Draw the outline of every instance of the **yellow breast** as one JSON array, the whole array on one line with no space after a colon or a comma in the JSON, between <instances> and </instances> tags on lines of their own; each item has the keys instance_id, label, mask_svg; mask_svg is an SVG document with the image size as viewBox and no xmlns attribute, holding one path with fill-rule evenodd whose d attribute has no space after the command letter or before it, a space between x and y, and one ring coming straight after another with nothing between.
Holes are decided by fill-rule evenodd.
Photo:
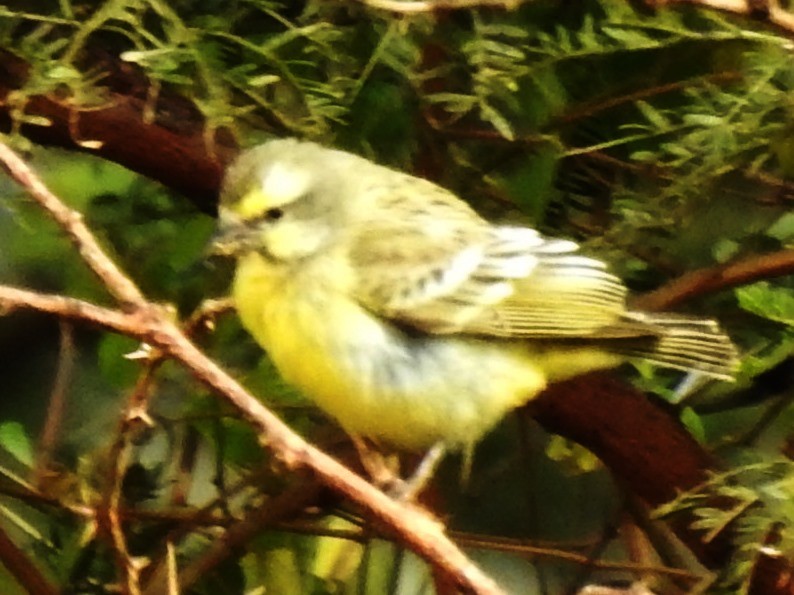
<instances>
[{"instance_id":1,"label":"yellow breast","mask_svg":"<svg viewBox=\"0 0 794 595\"><path fill-rule=\"evenodd\" d=\"M547 384L543 371L531 363L526 345L451 336L436 336L407 333L371 314L346 296L344 273L318 262L315 267L303 264L299 273L271 264L255 253L240 260L234 286L234 297L243 324L267 352L284 379L298 387L351 433L367 436L406 449L424 449L442 440L453 448L473 444L507 412L538 393Z\"/></svg>"}]
</instances>

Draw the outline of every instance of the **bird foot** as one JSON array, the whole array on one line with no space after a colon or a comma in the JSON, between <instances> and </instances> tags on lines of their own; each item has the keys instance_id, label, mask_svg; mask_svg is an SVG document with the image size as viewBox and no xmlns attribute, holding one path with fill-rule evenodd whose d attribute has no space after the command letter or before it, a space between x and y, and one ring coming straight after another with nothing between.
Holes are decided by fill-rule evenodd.
<instances>
[{"instance_id":1,"label":"bird foot","mask_svg":"<svg viewBox=\"0 0 794 595\"><path fill-rule=\"evenodd\" d=\"M407 502L415 501L419 495L429 483L444 456L446 451L444 445L440 442L434 445L424 456L411 475L405 479L400 476L400 465L399 458L395 455L386 455L359 437L354 437L353 441L359 454L362 465L375 485L396 500Z\"/></svg>"}]
</instances>

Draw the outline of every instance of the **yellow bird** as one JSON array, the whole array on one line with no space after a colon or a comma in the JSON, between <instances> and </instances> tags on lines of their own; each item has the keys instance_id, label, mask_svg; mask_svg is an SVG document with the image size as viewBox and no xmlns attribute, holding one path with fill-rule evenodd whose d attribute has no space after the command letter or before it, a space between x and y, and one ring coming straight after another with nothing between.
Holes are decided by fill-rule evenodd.
<instances>
[{"instance_id":1,"label":"yellow bird","mask_svg":"<svg viewBox=\"0 0 794 595\"><path fill-rule=\"evenodd\" d=\"M643 313L626 308L626 287L599 261L576 253L579 246L568 240L545 238L531 228L489 223L450 192L426 180L384 167L358 156L307 142L288 139L271 141L245 152L229 168L222 187L219 209L220 227L214 251L238 258L232 293L242 321L287 381L296 386L353 435L406 450L423 450L440 444L449 449L469 449L510 410L532 399L550 383L637 358L680 370L696 370L716 379L730 380L737 363L736 348L714 321L679 315Z\"/></svg>"}]
</instances>

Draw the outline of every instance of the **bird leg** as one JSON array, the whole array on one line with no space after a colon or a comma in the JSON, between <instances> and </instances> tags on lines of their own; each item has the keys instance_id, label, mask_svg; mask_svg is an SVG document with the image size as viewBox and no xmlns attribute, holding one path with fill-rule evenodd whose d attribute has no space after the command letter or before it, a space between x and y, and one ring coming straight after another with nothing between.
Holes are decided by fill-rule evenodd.
<instances>
[{"instance_id":1,"label":"bird leg","mask_svg":"<svg viewBox=\"0 0 794 595\"><path fill-rule=\"evenodd\" d=\"M399 475L399 458L395 455L386 455L374 444L359 436L351 435L352 441L358 453L362 466L371 479L373 484L382 489L389 492L397 485L403 482Z\"/></svg>"},{"instance_id":2,"label":"bird leg","mask_svg":"<svg viewBox=\"0 0 794 595\"><path fill-rule=\"evenodd\" d=\"M358 452L362 465L371 478L374 484L385 491L395 499L408 502L413 501L428 484L446 453L446 448L442 442L438 442L428 450L410 476L406 479L400 478L399 459L396 455L386 455L375 445L358 436L353 436L352 440Z\"/></svg>"},{"instance_id":3,"label":"bird leg","mask_svg":"<svg viewBox=\"0 0 794 595\"><path fill-rule=\"evenodd\" d=\"M673 403L677 405L680 404L703 388L711 379L703 373L696 371L690 371L676 387L673 396Z\"/></svg>"},{"instance_id":4,"label":"bird leg","mask_svg":"<svg viewBox=\"0 0 794 595\"><path fill-rule=\"evenodd\" d=\"M443 442L437 442L427 451L409 478L403 481L399 487L400 491L394 496L399 499L407 501L412 501L418 496L429 483L447 452Z\"/></svg>"}]
</instances>

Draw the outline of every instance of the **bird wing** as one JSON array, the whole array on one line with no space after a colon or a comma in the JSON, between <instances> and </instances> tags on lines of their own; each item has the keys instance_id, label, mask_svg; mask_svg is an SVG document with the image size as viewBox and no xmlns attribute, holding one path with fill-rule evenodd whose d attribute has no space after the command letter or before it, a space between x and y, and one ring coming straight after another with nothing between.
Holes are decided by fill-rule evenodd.
<instances>
[{"instance_id":1,"label":"bird wing","mask_svg":"<svg viewBox=\"0 0 794 595\"><path fill-rule=\"evenodd\" d=\"M648 334L647 325L630 325L624 320L626 290L618 278L606 271L602 262L576 254L578 246L571 241L542 238L534 229L490 225L464 206L437 201L433 209L404 210L402 219L385 222L371 221L355 232L348 255L354 274L354 295L360 303L374 313L402 324L432 333L463 333L510 338L599 337L618 337Z\"/></svg>"},{"instance_id":2,"label":"bird wing","mask_svg":"<svg viewBox=\"0 0 794 595\"><path fill-rule=\"evenodd\" d=\"M502 300L480 311L466 323L464 330L470 333L504 337L523 338L588 337L613 338L649 335L648 325L633 323L626 318L626 289L619 279L607 271L605 264L597 260L577 254L578 247L575 243L563 240L546 240L538 236L541 244L528 248L537 262L529 274L512 282L513 292ZM506 228L495 228L495 233L500 236Z\"/></svg>"}]
</instances>

